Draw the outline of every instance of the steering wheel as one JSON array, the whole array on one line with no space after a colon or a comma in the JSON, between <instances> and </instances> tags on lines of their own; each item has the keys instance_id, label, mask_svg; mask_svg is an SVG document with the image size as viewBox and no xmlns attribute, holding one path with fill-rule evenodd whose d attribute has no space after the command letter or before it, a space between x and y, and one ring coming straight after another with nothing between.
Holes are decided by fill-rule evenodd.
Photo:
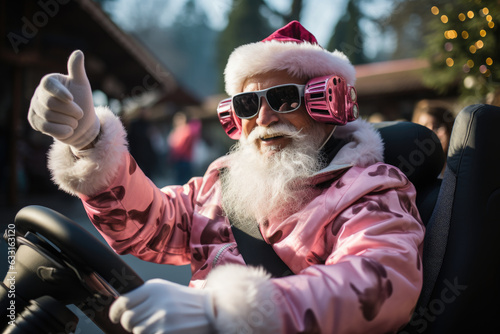
<instances>
[{"instance_id":1,"label":"steering wheel","mask_svg":"<svg viewBox=\"0 0 500 334\"><path fill-rule=\"evenodd\" d=\"M109 306L120 294L128 292L142 285L143 281L135 271L129 266L113 251L76 223L58 212L42 206L27 206L19 211L15 218L15 235L10 229L14 224L10 224L4 235L10 246L15 237L15 263L11 263L10 269L0 288L0 313L8 311L0 316L9 318L8 308L12 301L12 293L15 296L17 323L30 318L36 318L36 309L43 313L52 313L49 317L67 316L68 312L72 314L68 319L77 317L63 305L75 304L89 318L106 333L127 333L121 326L111 323L108 317ZM44 307L46 299L51 299ZM16 333L10 329L8 333Z\"/></svg>"}]
</instances>

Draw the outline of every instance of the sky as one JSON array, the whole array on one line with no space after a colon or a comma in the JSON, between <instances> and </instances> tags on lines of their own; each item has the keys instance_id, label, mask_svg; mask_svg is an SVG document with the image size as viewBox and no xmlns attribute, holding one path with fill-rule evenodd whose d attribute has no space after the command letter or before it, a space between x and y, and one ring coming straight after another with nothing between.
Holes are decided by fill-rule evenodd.
<instances>
[{"instance_id":1,"label":"sky","mask_svg":"<svg viewBox=\"0 0 500 334\"><path fill-rule=\"evenodd\" d=\"M326 46L338 21L345 12L348 0L306 0L304 6L301 22L317 39L320 45ZM154 10L154 1L146 2L142 0L117 0L112 2L109 8L115 21L126 29L135 23L130 21L131 13L135 14L139 10L145 11ZM205 10L211 27L218 30L223 29L227 23L226 17L234 0L197 0L199 5ZM375 28L366 23L360 26L365 35L365 54L369 57L374 57L381 48L392 48L386 36L382 36ZM395 0L364 0L361 9L372 16L389 16ZM173 21L186 0L178 0L176 1L169 1L170 7L164 10L161 20L165 25L170 25ZM293 0L265 0L270 5L279 11L286 12Z\"/></svg>"},{"instance_id":2,"label":"sky","mask_svg":"<svg viewBox=\"0 0 500 334\"><path fill-rule=\"evenodd\" d=\"M345 9L347 0L307 0L305 6L303 16L301 23L316 36L320 44L325 45L328 43L332 30ZM232 0L198 0L198 2L205 10L210 21L212 28L217 29L223 29L227 23L226 19L226 15L232 5ZM128 14L127 9L137 8L135 4L138 0L116 0L110 7L113 13L113 18L121 25L127 26L127 18ZM175 18L175 16L186 0L171 1L171 7L165 11L163 21L167 25L171 23ZM290 5L293 0L267 0L268 3L279 11L285 11Z\"/></svg>"}]
</instances>

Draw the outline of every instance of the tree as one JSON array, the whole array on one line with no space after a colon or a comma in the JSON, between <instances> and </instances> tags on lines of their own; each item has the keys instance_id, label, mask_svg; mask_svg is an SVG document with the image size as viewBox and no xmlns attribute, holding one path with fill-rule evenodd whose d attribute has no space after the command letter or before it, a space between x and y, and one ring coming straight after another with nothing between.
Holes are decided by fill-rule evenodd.
<instances>
[{"instance_id":1,"label":"tree","mask_svg":"<svg viewBox=\"0 0 500 334\"><path fill-rule=\"evenodd\" d=\"M500 73L500 50L498 25L500 22L496 21L500 16L500 1L470 0L458 0L451 4L446 4L429 8L434 16L429 24L433 32L427 36L427 44L424 55L430 60L430 67L424 78L427 85L443 92L456 84L460 88L461 96L468 103L482 101L484 102L486 97L492 98L499 95L500 84L498 80Z\"/></svg>"},{"instance_id":2,"label":"tree","mask_svg":"<svg viewBox=\"0 0 500 334\"><path fill-rule=\"evenodd\" d=\"M95 0L93 1L101 5L102 6L104 6L109 3L115 2L117 0Z\"/></svg>"},{"instance_id":3,"label":"tree","mask_svg":"<svg viewBox=\"0 0 500 334\"><path fill-rule=\"evenodd\" d=\"M104 10L109 13L113 20L119 24L122 29L138 34L150 34L159 28L162 24L163 16L170 8L172 2L163 0L150 0L146 1L132 0L127 1L105 0L99 0Z\"/></svg>"},{"instance_id":4,"label":"tree","mask_svg":"<svg viewBox=\"0 0 500 334\"><path fill-rule=\"evenodd\" d=\"M228 23L225 29L220 33L218 44L218 68L224 69L228 57L235 48L240 45L258 41L266 37L272 30L266 18L261 15L261 8L265 6L264 0L235 0L231 11L228 17Z\"/></svg>"},{"instance_id":5,"label":"tree","mask_svg":"<svg viewBox=\"0 0 500 334\"><path fill-rule=\"evenodd\" d=\"M382 34L389 36L393 47L390 51L385 50L381 51L383 57L387 60L400 59L418 57L422 55L421 50L425 48L425 36L433 30L427 23L434 19L430 9L433 5L442 3L450 0L394 0L393 8L384 15L372 19Z\"/></svg>"},{"instance_id":6,"label":"tree","mask_svg":"<svg viewBox=\"0 0 500 334\"><path fill-rule=\"evenodd\" d=\"M176 61L176 69L172 69L180 80L195 91L200 96L206 96L218 93L216 89L217 78L221 75L213 65L215 61L216 51L214 46L216 42L217 33L209 27L207 15L205 11L199 6L199 2L195 0L188 0L176 18L173 24L168 30L168 36L170 37L169 46L177 52L179 56L167 58L171 61Z\"/></svg>"},{"instance_id":7,"label":"tree","mask_svg":"<svg viewBox=\"0 0 500 334\"><path fill-rule=\"evenodd\" d=\"M279 18L277 25L272 25L276 28L278 28L284 24L290 22L294 20L300 21L300 16L302 11L303 5L303 0L293 0L290 7L289 11L284 13L277 10L272 7L267 3L265 3L266 9L271 13Z\"/></svg>"},{"instance_id":8,"label":"tree","mask_svg":"<svg viewBox=\"0 0 500 334\"><path fill-rule=\"evenodd\" d=\"M288 22L294 20L299 20L303 5L303 0L292 0L290 10L285 12L281 12L269 5L269 3L263 0L234 0L232 9L228 16L228 23L226 27L219 36L218 47L217 65L221 72L222 72L227 62L229 56L235 48L241 45L258 41L263 39L269 35L276 29Z\"/></svg>"},{"instance_id":9,"label":"tree","mask_svg":"<svg viewBox=\"0 0 500 334\"><path fill-rule=\"evenodd\" d=\"M348 0L346 13L339 21L336 26L333 34L327 46L328 51L336 49L343 52L350 60L354 64L366 63L366 58L363 53L363 35L360 30L359 25L360 20L363 16L360 11L359 5L361 1L357 0Z\"/></svg>"},{"instance_id":10,"label":"tree","mask_svg":"<svg viewBox=\"0 0 500 334\"><path fill-rule=\"evenodd\" d=\"M159 0L150 0L146 1L134 0L127 1L105 0L113 2L113 6L108 7L110 14L121 27L135 37L138 41L142 42L175 77L177 81L190 90L197 96L202 97L218 93L217 84L220 74L214 65L215 61L217 32L209 27L207 13L200 5L200 0L186 0L180 8L174 10L173 1Z\"/></svg>"}]
</instances>

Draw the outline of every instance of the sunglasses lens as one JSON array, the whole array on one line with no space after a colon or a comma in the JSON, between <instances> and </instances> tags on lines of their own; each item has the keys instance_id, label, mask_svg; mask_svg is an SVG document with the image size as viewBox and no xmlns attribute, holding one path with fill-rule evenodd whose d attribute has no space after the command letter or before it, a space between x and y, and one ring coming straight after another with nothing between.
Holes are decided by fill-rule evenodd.
<instances>
[{"instance_id":1,"label":"sunglasses lens","mask_svg":"<svg viewBox=\"0 0 500 334\"><path fill-rule=\"evenodd\" d=\"M299 89L296 85L285 85L283 86L273 87L263 91L242 93L233 96L232 103L235 114L240 118L246 119L254 117L258 114L260 102L260 97L265 92L267 101L272 109L277 112L290 112L295 110L300 106L301 96Z\"/></svg>"},{"instance_id":2,"label":"sunglasses lens","mask_svg":"<svg viewBox=\"0 0 500 334\"><path fill-rule=\"evenodd\" d=\"M241 118L249 118L254 116L257 114L259 105L259 97L254 93L245 93L237 95L233 97L233 105L234 111L237 116Z\"/></svg>"},{"instance_id":3,"label":"sunglasses lens","mask_svg":"<svg viewBox=\"0 0 500 334\"><path fill-rule=\"evenodd\" d=\"M285 86L277 87L273 88L268 91L266 96L269 104L272 109L278 112L287 112L292 111L296 109L300 106L300 96L298 88L295 86L291 85L289 86Z\"/></svg>"}]
</instances>

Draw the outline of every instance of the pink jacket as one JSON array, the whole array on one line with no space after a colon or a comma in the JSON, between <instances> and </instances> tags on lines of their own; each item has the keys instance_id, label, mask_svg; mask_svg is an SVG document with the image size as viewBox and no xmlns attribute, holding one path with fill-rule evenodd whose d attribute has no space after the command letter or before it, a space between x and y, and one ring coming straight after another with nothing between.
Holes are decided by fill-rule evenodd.
<instances>
[{"instance_id":1,"label":"pink jacket","mask_svg":"<svg viewBox=\"0 0 500 334\"><path fill-rule=\"evenodd\" d=\"M422 282L421 259L424 228L415 205L415 189L401 171L381 162L383 147L379 136L365 121L357 121L337 129L336 136L351 141L340 150L329 166L315 175L310 181L317 186L317 196L300 211L281 221L271 221L260 229L264 238L296 275L273 279L261 269L247 267L237 248L229 223L220 207L221 189L218 170L226 166L226 158L217 159L202 177L193 178L185 186L171 186L159 189L144 175L126 149L124 130L118 120L106 110L98 110L102 126L102 136L95 149L85 154L78 161L66 159L70 152L58 143L51 149L49 165L60 187L80 197L91 220L113 249L120 254L130 253L147 261L177 265L191 263L192 273L191 287L214 289L217 313L216 328L223 333L247 332L268 333L318 332L325 333L377 333L394 332L408 321L419 295Z\"/></svg>"}]
</instances>

